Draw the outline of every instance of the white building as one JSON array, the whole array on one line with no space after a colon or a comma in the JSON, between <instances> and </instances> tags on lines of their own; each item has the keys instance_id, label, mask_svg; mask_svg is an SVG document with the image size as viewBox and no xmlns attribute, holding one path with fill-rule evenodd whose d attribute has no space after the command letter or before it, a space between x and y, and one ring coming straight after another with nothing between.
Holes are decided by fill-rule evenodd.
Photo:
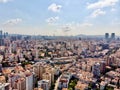
<instances>
[{"instance_id":1,"label":"white building","mask_svg":"<svg viewBox=\"0 0 120 90\"><path fill-rule=\"evenodd\" d=\"M69 73L65 73L60 76L59 85L58 87L61 89L62 88L68 88L68 85L71 78L71 74Z\"/></svg>"},{"instance_id":2,"label":"white building","mask_svg":"<svg viewBox=\"0 0 120 90\"><path fill-rule=\"evenodd\" d=\"M49 90L50 86L49 88L49 80L40 80L42 81L38 81L38 88L42 88L44 90Z\"/></svg>"},{"instance_id":3,"label":"white building","mask_svg":"<svg viewBox=\"0 0 120 90\"><path fill-rule=\"evenodd\" d=\"M9 90L10 84L8 83L2 83L4 84L0 83L0 90Z\"/></svg>"},{"instance_id":4,"label":"white building","mask_svg":"<svg viewBox=\"0 0 120 90\"><path fill-rule=\"evenodd\" d=\"M29 74L31 75L26 75L26 90L33 90L33 74Z\"/></svg>"}]
</instances>

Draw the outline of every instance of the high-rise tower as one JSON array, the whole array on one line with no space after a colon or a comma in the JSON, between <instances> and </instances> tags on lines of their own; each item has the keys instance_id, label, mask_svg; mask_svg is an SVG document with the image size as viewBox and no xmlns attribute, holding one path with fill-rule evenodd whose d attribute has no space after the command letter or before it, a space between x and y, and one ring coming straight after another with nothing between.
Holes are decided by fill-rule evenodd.
<instances>
[{"instance_id":1,"label":"high-rise tower","mask_svg":"<svg viewBox=\"0 0 120 90\"><path fill-rule=\"evenodd\" d=\"M105 33L105 39L108 40L109 38L109 33Z\"/></svg>"},{"instance_id":2,"label":"high-rise tower","mask_svg":"<svg viewBox=\"0 0 120 90\"><path fill-rule=\"evenodd\" d=\"M115 38L115 33L111 33L111 40L114 40Z\"/></svg>"}]
</instances>

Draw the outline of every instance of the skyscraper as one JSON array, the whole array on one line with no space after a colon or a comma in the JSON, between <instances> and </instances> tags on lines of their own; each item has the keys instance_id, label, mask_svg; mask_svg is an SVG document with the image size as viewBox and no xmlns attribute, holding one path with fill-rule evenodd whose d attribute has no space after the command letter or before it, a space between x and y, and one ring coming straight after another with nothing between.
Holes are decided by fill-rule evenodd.
<instances>
[{"instance_id":1,"label":"skyscraper","mask_svg":"<svg viewBox=\"0 0 120 90\"><path fill-rule=\"evenodd\" d=\"M0 46L2 46L4 44L3 33L1 29L0 34Z\"/></svg>"},{"instance_id":2,"label":"skyscraper","mask_svg":"<svg viewBox=\"0 0 120 90\"><path fill-rule=\"evenodd\" d=\"M115 38L115 33L111 33L111 40L114 40Z\"/></svg>"},{"instance_id":3,"label":"skyscraper","mask_svg":"<svg viewBox=\"0 0 120 90\"><path fill-rule=\"evenodd\" d=\"M0 39L2 39L2 29L0 32Z\"/></svg>"},{"instance_id":4,"label":"skyscraper","mask_svg":"<svg viewBox=\"0 0 120 90\"><path fill-rule=\"evenodd\" d=\"M108 40L109 38L109 33L105 33L105 39Z\"/></svg>"},{"instance_id":5,"label":"skyscraper","mask_svg":"<svg viewBox=\"0 0 120 90\"><path fill-rule=\"evenodd\" d=\"M8 32L4 32L3 37L3 38L7 38L8 36Z\"/></svg>"}]
</instances>

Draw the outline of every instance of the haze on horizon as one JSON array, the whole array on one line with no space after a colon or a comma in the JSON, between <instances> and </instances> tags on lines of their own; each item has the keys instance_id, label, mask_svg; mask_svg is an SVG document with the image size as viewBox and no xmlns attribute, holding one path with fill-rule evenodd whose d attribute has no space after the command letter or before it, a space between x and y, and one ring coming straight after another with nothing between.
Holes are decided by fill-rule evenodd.
<instances>
[{"instance_id":1,"label":"haze on horizon","mask_svg":"<svg viewBox=\"0 0 120 90\"><path fill-rule=\"evenodd\" d=\"M40 35L76 35L80 34L95 35L102 35L107 32L111 33L113 32L117 34L118 35L120 35L119 30L120 32L120 0L0 0L0 29L6 31L10 33L17 34L21 34Z\"/></svg>"}]
</instances>

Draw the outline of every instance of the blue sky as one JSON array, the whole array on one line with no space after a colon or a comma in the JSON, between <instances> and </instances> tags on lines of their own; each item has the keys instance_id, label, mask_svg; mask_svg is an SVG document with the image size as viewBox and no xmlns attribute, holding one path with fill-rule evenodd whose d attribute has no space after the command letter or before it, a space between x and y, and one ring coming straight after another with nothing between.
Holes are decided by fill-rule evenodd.
<instances>
[{"instance_id":1,"label":"blue sky","mask_svg":"<svg viewBox=\"0 0 120 90\"><path fill-rule=\"evenodd\" d=\"M10 33L14 33L38 35L79 35L77 34L101 35L107 32L114 32L119 35L120 35L119 30L120 32L120 0L0 0L0 29L1 29Z\"/></svg>"}]
</instances>

